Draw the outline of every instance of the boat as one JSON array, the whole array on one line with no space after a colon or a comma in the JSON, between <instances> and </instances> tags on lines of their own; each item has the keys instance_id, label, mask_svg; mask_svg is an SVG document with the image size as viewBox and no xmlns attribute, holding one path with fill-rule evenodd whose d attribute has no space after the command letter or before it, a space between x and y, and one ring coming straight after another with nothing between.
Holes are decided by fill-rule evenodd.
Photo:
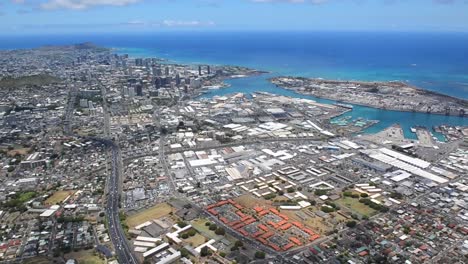
<instances>
[{"instance_id":1,"label":"boat","mask_svg":"<svg viewBox=\"0 0 468 264\"><path fill-rule=\"evenodd\" d=\"M410 128L412 129L410 129L412 133L416 133L417 132L416 128L412 127Z\"/></svg>"},{"instance_id":2,"label":"boat","mask_svg":"<svg viewBox=\"0 0 468 264\"><path fill-rule=\"evenodd\" d=\"M353 109L353 106L349 104L337 103L336 103L333 105L343 107L349 109Z\"/></svg>"}]
</instances>

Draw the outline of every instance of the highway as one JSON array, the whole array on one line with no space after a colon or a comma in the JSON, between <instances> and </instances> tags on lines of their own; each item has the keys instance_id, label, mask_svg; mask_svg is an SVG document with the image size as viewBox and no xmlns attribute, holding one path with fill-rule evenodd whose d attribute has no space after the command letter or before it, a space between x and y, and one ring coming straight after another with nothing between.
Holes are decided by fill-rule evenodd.
<instances>
[{"instance_id":1,"label":"highway","mask_svg":"<svg viewBox=\"0 0 468 264\"><path fill-rule=\"evenodd\" d=\"M120 263L131 264L135 264L139 263L137 259L134 255L128 243L121 225L119 215L120 192L119 190L121 169L120 166L120 148L112 141L106 140L106 144L111 148L112 156L111 163L112 166L111 173L108 180L109 184L108 185L107 199L106 214L108 222L108 227L110 238L114 247L116 255Z\"/></svg>"},{"instance_id":2,"label":"highway","mask_svg":"<svg viewBox=\"0 0 468 264\"><path fill-rule=\"evenodd\" d=\"M76 103L77 95L79 91L79 88L74 85L71 85L68 97L69 98L68 100L63 119L64 119L63 123L64 127L64 134L68 135L72 133L72 123L74 111L75 103Z\"/></svg>"},{"instance_id":3,"label":"highway","mask_svg":"<svg viewBox=\"0 0 468 264\"><path fill-rule=\"evenodd\" d=\"M115 253L120 263L131 264L135 264L139 263L128 243L123 229L121 224L119 215L120 209L119 207L121 199L121 183L122 163L120 147L113 141L109 139L100 140L109 147L111 151L111 171L107 183L107 200L106 213L108 224L109 235L115 250ZM104 120L104 134L106 138L110 138L110 119L107 101L106 98L106 91L105 87L101 85L101 93L103 98Z\"/></svg>"},{"instance_id":4,"label":"highway","mask_svg":"<svg viewBox=\"0 0 468 264\"><path fill-rule=\"evenodd\" d=\"M93 140L101 143L111 150L111 172L106 183L106 218L108 226L108 230L111 241L114 247L116 256L120 264L138 264L139 262L133 253L128 243L123 229L120 222L119 212L120 212L119 206L121 198L121 183L122 161L120 148L113 140L109 139L110 135L110 120L106 98L106 89L101 85L101 92L103 97L104 119L104 133L106 138L99 138L91 137L86 139ZM64 118L64 134L79 137L79 135L75 135L71 129L74 106L78 89L74 86L70 87L69 98L66 111ZM104 167L99 169L99 170L104 169Z\"/></svg>"}]
</instances>

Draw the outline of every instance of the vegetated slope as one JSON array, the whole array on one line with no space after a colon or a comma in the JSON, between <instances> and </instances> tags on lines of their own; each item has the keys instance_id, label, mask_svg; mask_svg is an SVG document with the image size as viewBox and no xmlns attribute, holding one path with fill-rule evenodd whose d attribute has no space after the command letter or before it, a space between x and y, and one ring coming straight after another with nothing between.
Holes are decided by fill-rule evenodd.
<instances>
[{"instance_id":1,"label":"vegetated slope","mask_svg":"<svg viewBox=\"0 0 468 264\"><path fill-rule=\"evenodd\" d=\"M39 86L48 85L61 82L61 79L58 78L47 74L38 74L40 75L23 76L15 78L11 77L5 77L1 79L0 80L0 88L17 88L24 87Z\"/></svg>"}]
</instances>

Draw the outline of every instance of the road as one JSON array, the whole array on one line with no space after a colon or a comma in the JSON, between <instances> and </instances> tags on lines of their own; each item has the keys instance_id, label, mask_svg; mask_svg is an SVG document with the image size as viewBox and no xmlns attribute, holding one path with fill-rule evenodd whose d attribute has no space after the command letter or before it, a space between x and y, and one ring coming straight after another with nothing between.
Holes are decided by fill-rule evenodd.
<instances>
[{"instance_id":1,"label":"road","mask_svg":"<svg viewBox=\"0 0 468 264\"><path fill-rule=\"evenodd\" d=\"M127 242L125 234L120 222L119 212L120 194L120 176L121 172L120 163L120 148L112 141L106 139L106 143L111 149L112 154L111 165L112 169L108 181L109 182L108 187L107 200L106 213L110 238L114 247L116 255L120 263L131 264L135 264L139 263Z\"/></svg>"},{"instance_id":2,"label":"road","mask_svg":"<svg viewBox=\"0 0 468 264\"><path fill-rule=\"evenodd\" d=\"M158 156L159 154L160 163L163 167L165 173L169 180L171 184L170 187L175 196L178 194L176 189L177 187L175 183L172 175L168 167L166 158L165 147L165 135L161 135L160 139L159 140L160 144L159 148L158 152L159 150Z\"/></svg>"},{"instance_id":3,"label":"road","mask_svg":"<svg viewBox=\"0 0 468 264\"><path fill-rule=\"evenodd\" d=\"M121 185L122 181L121 177L122 171L122 163L120 147L110 138L110 117L108 103L107 104L106 88L99 82L103 100L104 130L105 139L94 139L104 144L110 149L111 155L111 168L109 177L106 183L107 190L106 195L106 217L108 224L108 228L110 239L114 247L115 253L120 263L131 264L135 264L139 263L130 247L126 238L125 233L120 222L119 211L120 213L121 191Z\"/></svg>"},{"instance_id":4,"label":"road","mask_svg":"<svg viewBox=\"0 0 468 264\"><path fill-rule=\"evenodd\" d=\"M64 132L66 135L72 133L72 123L74 111L76 109L74 109L79 91L79 88L74 85L71 85L70 88L69 92L67 105L65 111L64 117L63 118Z\"/></svg>"}]
</instances>

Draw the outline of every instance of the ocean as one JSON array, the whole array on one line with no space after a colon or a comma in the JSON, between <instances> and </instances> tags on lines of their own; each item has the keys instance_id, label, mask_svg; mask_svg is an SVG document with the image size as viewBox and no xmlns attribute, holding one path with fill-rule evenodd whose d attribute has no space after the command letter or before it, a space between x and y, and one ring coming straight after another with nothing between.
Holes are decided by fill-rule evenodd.
<instances>
[{"instance_id":1,"label":"ocean","mask_svg":"<svg viewBox=\"0 0 468 264\"><path fill-rule=\"evenodd\" d=\"M315 99L322 102L330 101L302 95L271 85L266 79L273 76L286 75L346 80L387 81L395 80L404 81L422 88L461 98L468 99L468 33L416 33L338 32L162 32L156 33L88 35L4 36L0 37L0 49L30 48L49 44L58 45L89 41L99 45L115 48L117 53L127 53L134 57L160 57L176 62L194 64L225 64L246 66L271 72L270 74L240 79L229 80L230 88L210 91L205 97L236 92L266 91L285 95ZM371 134L396 123L402 125L408 138L416 138L409 129L414 126L424 126L430 128L439 124L468 125L468 118L391 111L355 106L353 111L347 114L354 118L377 119L381 122L365 131ZM438 138L443 138L435 133Z\"/></svg>"}]
</instances>

